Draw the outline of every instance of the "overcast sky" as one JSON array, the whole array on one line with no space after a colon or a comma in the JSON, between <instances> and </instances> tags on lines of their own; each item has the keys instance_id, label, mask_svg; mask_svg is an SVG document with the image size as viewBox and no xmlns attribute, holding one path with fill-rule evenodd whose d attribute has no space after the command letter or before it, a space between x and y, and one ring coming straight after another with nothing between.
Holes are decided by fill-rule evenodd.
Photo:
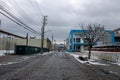
<instances>
[{"instance_id":1,"label":"overcast sky","mask_svg":"<svg viewBox=\"0 0 120 80\"><path fill-rule=\"evenodd\" d=\"M46 24L45 31L50 30L52 31L48 31L45 35L45 37L47 37L51 38L52 33L54 36L54 38L57 42L65 40L68 36L69 33L71 29L80 29L80 24L99 24L104 25L106 29L111 29L109 30L115 29L120 27L120 6L120 0L0 0L0 5L4 6L6 9L17 17L32 28L36 29L35 30L40 32L42 24L42 20L43 20L42 16L47 15L48 17L47 26ZM29 31L24 30L24 29L17 25L13 22L6 18L2 15L0 15L0 18L2 22L1 28L5 30L19 35L25 36L25 34ZM33 35L32 33L31 35Z\"/></svg>"}]
</instances>

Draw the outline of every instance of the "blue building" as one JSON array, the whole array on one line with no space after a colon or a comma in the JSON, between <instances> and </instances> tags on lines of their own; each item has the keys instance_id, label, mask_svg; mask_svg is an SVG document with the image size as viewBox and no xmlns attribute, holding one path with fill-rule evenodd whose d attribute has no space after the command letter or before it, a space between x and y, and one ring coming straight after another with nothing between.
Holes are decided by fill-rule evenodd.
<instances>
[{"instance_id":1,"label":"blue building","mask_svg":"<svg viewBox=\"0 0 120 80\"><path fill-rule=\"evenodd\" d=\"M84 46L88 45L87 44L85 40L86 39L81 36L83 32L83 30L71 30L69 34L69 36L66 41L66 45L69 52L74 52L78 51L79 53L79 51L83 52L84 50Z\"/></svg>"},{"instance_id":2,"label":"blue building","mask_svg":"<svg viewBox=\"0 0 120 80\"><path fill-rule=\"evenodd\" d=\"M82 36L83 32L83 30L71 30L67 39L66 40L66 46L68 51L71 52L84 52L85 48L86 46L87 48L87 43L86 38ZM98 45L109 44L114 44L115 43L114 32L110 31L106 31L105 37L103 39L97 43Z\"/></svg>"}]
</instances>

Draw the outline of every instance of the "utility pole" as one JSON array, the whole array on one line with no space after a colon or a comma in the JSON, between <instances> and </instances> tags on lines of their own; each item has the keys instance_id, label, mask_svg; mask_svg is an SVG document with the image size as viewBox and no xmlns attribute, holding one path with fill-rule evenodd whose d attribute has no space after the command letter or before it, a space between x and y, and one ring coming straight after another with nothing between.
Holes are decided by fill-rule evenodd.
<instances>
[{"instance_id":1,"label":"utility pole","mask_svg":"<svg viewBox=\"0 0 120 80\"><path fill-rule=\"evenodd\" d=\"M0 21L0 31L1 29L1 19ZM1 35L1 31L0 34L0 38L2 38Z\"/></svg>"},{"instance_id":2,"label":"utility pole","mask_svg":"<svg viewBox=\"0 0 120 80\"><path fill-rule=\"evenodd\" d=\"M1 28L1 19L0 21L0 30Z\"/></svg>"},{"instance_id":3,"label":"utility pole","mask_svg":"<svg viewBox=\"0 0 120 80\"><path fill-rule=\"evenodd\" d=\"M53 52L54 47L53 38L53 33L52 35L52 46L51 47Z\"/></svg>"},{"instance_id":4,"label":"utility pole","mask_svg":"<svg viewBox=\"0 0 120 80\"><path fill-rule=\"evenodd\" d=\"M56 51L56 40L54 40L54 51Z\"/></svg>"},{"instance_id":5,"label":"utility pole","mask_svg":"<svg viewBox=\"0 0 120 80\"><path fill-rule=\"evenodd\" d=\"M43 20L43 24L41 30L41 54L43 54L43 50L44 42L44 37L45 25L47 24L46 20L47 22L47 16L42 17L45 18Z\"/></svg>"},{"instance_id":6,"label":"utility pole","mask_svg":"<svg viewBox=\"0 0 120 80\"><path fill-rule=\"evenodd\" d=\"M65 45L65 41L67 40L64 40L64 51L66 47Z\"/></svg>"},{"instance_id":7,"label":"utility pole","mask_svg":"<svg viewBox=\"0 0 120 80\"><path fill-rule=\"evenodd\" d=\"M26 41L26 46L28 46L28 34L27 32Z\"/></svg>"}]
</instances>

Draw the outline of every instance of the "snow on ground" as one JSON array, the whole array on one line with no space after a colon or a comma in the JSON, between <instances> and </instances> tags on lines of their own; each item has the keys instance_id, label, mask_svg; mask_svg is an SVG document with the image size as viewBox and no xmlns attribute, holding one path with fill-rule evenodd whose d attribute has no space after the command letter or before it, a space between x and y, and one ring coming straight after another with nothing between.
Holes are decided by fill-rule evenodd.
<instances>
[{"instance_id":1,"label":"snow on ground","mask_svg":"<svg viewBox=\"0 0 120 80\"><path fill-rule=\"evenodd\" d=\"M51 52L47 52L43 53L43 55L47 55L48 54L53 53L53 51L49 51Z\"/></svg>"},{"instance_id":2,"label":"snow on ground","mask_svg":"<svg viewBox=\"0 0 120 80\"><path fill-rule=\"evenodd\" d=\"M49 54L50 53L46 52L44 53L42 54L45 55Z\"/></svg>"},{"instance_id":3,"label":"snow on ground","mask_svg":"<svg viewBox=\"0 0 120 80\"><path fill-rule=\"evenodd\" d=\"M120 63L115 63L111 62L111 64L115 64L119 66L120 66Z\"/></svg>"},{"instance_id":4,"label":"snow on ground","mask_svg":"<svg viewBox=\"0 0 120 80\"><path fill-rule=\"evenodd\" d=\"M109 73L120 75L119 74L118 72L109 71Z\"/></svg>"},{"instance_id":5,"label":"snow on ground","mask_svg":"<svg viewBox=\"0 0 120 80\"><path fill-rule=\"evenodd\" d=\"M0 66L2 66L14 64L22 62L27 60L31 57L25 57L23 60L14 62L9 62L0 64Z\"/></svg>"},{"instance_id":6,"label":"snow on ground","mask_svg":"<svg viewBox=\"0 0 120 80\"><path fill-rule=\"evenodd\" d=\"M9 62L9 61L6 63L4 63L0 64L0 66L3 65L7 65L19 63L27 60L31 58L37 57L35 56L37 55L34 55L30 56L23 56L19 61L15 61Z\"/></svg>"},{"instance_id":7,"label":"snow on ground","mask_svg":"<svg viewBox=\"0 0 120 80\"><path fill-rule=\"evenodd\" d=\"M105 64L95 61L95 59L91 59L87 61L80 60L78 57L80 56L75 54L70 53L70 55L72 55L75 59L81 63L88 63L94 65L98 65L109 66L108 64ZM86 57L86 55L83 55L83 57Z\"/></svg>"},{"instance_id":8,"label":"snow on ground","mask_svg":"<svg viewBox=\"0 0 120 80\"><path fill-rule=\"evenodd\" d=\"M5 54L0 52L0 56L4 56Z\"/></svg>"},{"instance_id":9,"label":"snow on ground","mask_svg":"<svg viewBox=\"0 0 120 80\"><path fill-rule=\"evenodd\" d=\"M74 56L75 59L81 63L87 63L89 61L83 61L79 59L78 60L79 55L72 54L70 55Z\"/></svg>"},{"instance_id":10,"label":"snow on ground","mask_svg":"<svg viewBox=\"0 0 120 80\"><path fill-rule=\"evenodd\" d=\"M89 61L90 64L94 65L98 65L109 66L108 64L105 64L97 62L93 62Z\"/></svg>"},{"instance_id":11,"label":"snow on ground","mask_svg":"<svg viewBox=\"0 0 120 80\"><path fill-rule=\"evenodd\" d=\"M5 56L5 54L10 54L14 53L14 50L0 50L0 56Z\"/></svg>"},{"instance_id":12,"label":"snow on ground","mask_svg":"<svg viewBox=\"0 0 120 80\"><path fill-rule=\"evenodd\" d=\"M0 66L5 65L15 64L18 63L28 60L29 58L33 58L37 56L41 55L40 52L39 54L31 55L22 57L21 60L17 61L11 61L13 62L8 61L7 63L1 63ZM5 56L6 50L0 50L0 56ZM43 55L47 55L48 54L53 53L53 51L51 51L49 52L43 53ZM14 53L14 51L11 50L7 52L11 52L8 54Z\"/></svg>"},{"instance_id":13,"label":"snow on ground","mask_svg":"<svg viewBox=\"0 0 120 80\"><path fill-rule=\"evenodd\" d=\"M117 64L120 66L120 63Z\"/></svg>"},{"instance_id":14,"label":"snow on ground","mask_svg":"<svg viewBox=\"0 0 120 80\"><path fill-rule=\"evenodd\" d=\"M5 52L4 50L0 50L0 56L4 56L5 55L4 51Z\"/></svg>"},{"instance_id":15,"label":"snow on ground","mask_svg":"<svg viewBox=\"0 0 120 80\"><path fill-rule=\"evenodd\" d=\"M7 62L9 63L0 64L0 66L3 65L1 66L5 65L3 66L7 65L19 63L20 62Z\"/></svg>"}]
</instances>

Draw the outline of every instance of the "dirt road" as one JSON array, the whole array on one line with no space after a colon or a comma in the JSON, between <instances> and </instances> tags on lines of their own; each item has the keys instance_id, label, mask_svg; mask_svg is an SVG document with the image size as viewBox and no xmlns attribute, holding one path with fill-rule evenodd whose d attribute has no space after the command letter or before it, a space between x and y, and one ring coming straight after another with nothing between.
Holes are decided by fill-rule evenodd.
<instances>
[{"instance_id":1,"label":"dirt road","mask_svg":"<svg viewBox=\"0 0 120 80\"><path fill-rule=\"evenodd\" d=\"M118 76L105 72L101 69L96 68L95 66L83 64L79 63L76 59L68 54L63 52L56 52L46 55L40 55L36 57L32 58L31 58L28 60L20 63L9 65L4 66L0 66L0 80L120 80L120 78Z\"/></svg>"}]
</instances>

